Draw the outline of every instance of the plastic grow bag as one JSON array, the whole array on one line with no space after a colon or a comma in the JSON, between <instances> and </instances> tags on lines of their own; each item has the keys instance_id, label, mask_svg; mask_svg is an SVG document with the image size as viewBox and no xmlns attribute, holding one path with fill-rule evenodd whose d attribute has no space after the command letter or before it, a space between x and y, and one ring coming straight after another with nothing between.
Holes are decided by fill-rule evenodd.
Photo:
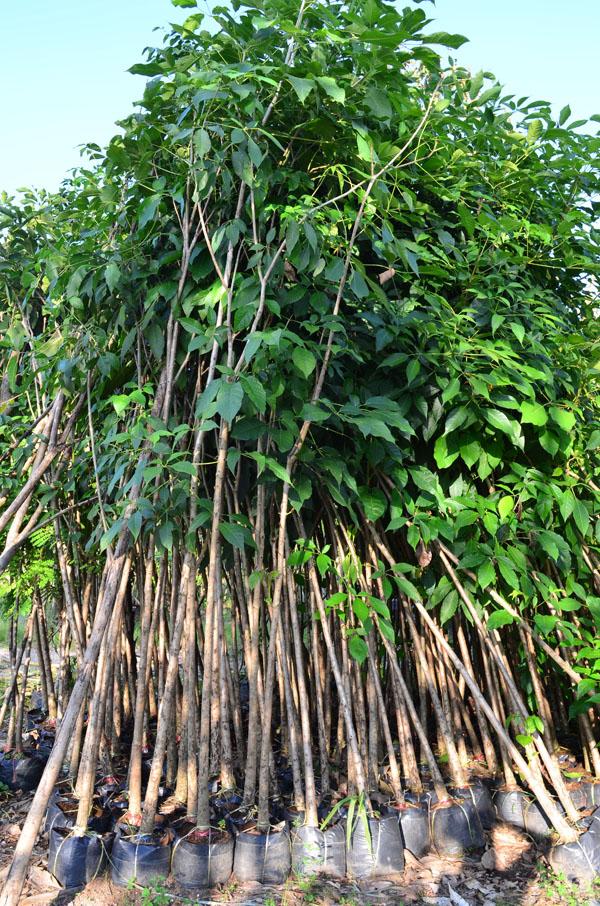
<instances>
[{"instance_id":1,"label":"plastic grow bag","mask_svg":"<svg viewBox=\"0 0 600 906\"><path fill-rule=\"evenodd\" d=\"M593 808L600 805L600 780L594 779L589 779L581 781L581 786L584 791L586 799L586 808Z\"/></svg>"},{"instance_id":2,"label":"plastic grow bag","mask_svg":"<svg viewBox=\"0 0 600 906\"><path fill-rule=\"evenodd\" d=\"M251 881L269 884L279 884L284 882L289 874L291 866L290 838L287 827L274 829L266 833L252 833L244 830L238 831L235 841L234 862L233 868L236 878L242 882Z\"/></svg>"},{"instance_id":3,"label":"plastic grow bag","mask_svg":"<svg viewBox=\"0 0 600 906\"><path fill-rule=\"evenodd\" d=\"M478 813L471 799L458 799L438 804L430 809L430 827L432 844L440 856L445 856L451 858L459 858L466 852L483 849L485 841Z\"/></svg>"},{"instance_id":4,"label":"plastic grow bag","mask_svg":"<svg viewBox=\"0 0 600 906\"><path fill-rule=\"evenodd\" d=\"M111 880L119 886L127 886L131 880L143 884L148 884L154 880L166 878L169 874L171 855L171 845L167 834L163 840L157 840L155 835L142 836L137 834L127 838L119 829L115 837L111 857Z\"/></svg>"},{"instance_id":5,"label":"plastic grow bag","mask_svg":"<svg viewBox=\"0 0 600 906\"><path fill-rule=\"evenodd\" d=\"M69 828L55 828L51 830L49 837L48 868L51 873L64 888L76 888L83 887L103 872L108 860L108 854L112 840L112 835L100 836L89 832L83 836L74 836Z\"/></svg>"},{"instance_id":6,"label":"plastic grow bag","mask_svg":"<svg viewBox=\"0 0 600 906\"><path fill-rule=\"evenodd\" d=\"M544 812L532 796L524 791L520 790L498 789L494 795L494 804L499 818L504 821L522 829L537 839L543 839L551 833L552 825Z\"/></svg>"},{"instance_id":7,"label":"plastic grow bag","mask_svg":"<svg viewBox=\"0 0 600 906\"><path fill-rule=\"evenodd\" d=\"M44 828L45 833L49 833L54 828L66 828L74 826L77 813L77 801L53 795L47 810ZM112 816L109 810L94 802L88 822L89 830L99 834L103 834L111 830Z\"/></svg>"},{"instance_id":8,"label":"plastic grow bag","mask_svg":"<svg viewBox=\"0 0 600 906\"><path fill-rule=\"evenodd\" d=\"M584 822L587 827L576 842L571 843L557 844L551 848L548 857L550 864L555 871L563 873L571 881L587 882L594 881L600 874L600 809Z\"/></svg>"},{"instance_id":9,"label":"plastic grow bag","mask_svg":"<svg viewBox=\"0 0 600 906\"><path fill-rule=\"evenodd\" d=\"M0 757L0 781L13 791L19 790L29 792L36 789L43 773L47 758L44 754L29 755L25 754L18 758L12 757Z\"/></svg>"},{"instance_id":10,"label":"plastic grow bag","mask_svg":"<svg viewBox=\"0 0 600 906\"><path fill-rule=\"evenodd\" d=\"M489 830L493 825L496 817L494 807L490 793L486 786L481 781L475 781L467 787L453 789L452 794L455 798L464 799L472 801L480 820L481 825L484 830Z\"/></svg>"},{"instance_id":11,"label":"plastic grow bag","mask_svg":"<svg viewBox=\"0 0 600 906\"><path fill-rule=\"evenodd\" d=\"M26 714L26 729L31 730L40 724L41 724L47 719L48 715L42 708L30 708Z\"/></svg>"},{"instance_id":12,"label":"plastic grow bag","mask_svg":"<svg viewBox=\"0 0 600 906\"><path fill-rule=\"evenodd\" d=\"M198 842L191 838L197 828L188 826L182 828L173 845L171 868L175 880L186 889L204 888L226 883L230 878L233 866L234 840L232 835L228 832L219 831Z\"/></svg>"},{"instance_id":13,"label":"plastic grow bag","mask_svg":"<svg viewBox=\"0 0 600 906\"><path fill-rule=\"evenodd\" d=\"M397 814L393 813L378 818L372 817L365 819L361 816L355 818L347 855L347 872L349 877L358 879L363 878L385 877L390 874L401 872L404 868L403 844ZM368 821L368 835L365 825Z\"/></svg>"},{"instance_id":14,"label":"plastic grow bag","mask_svg":"<svg viewBox=\"0 0 600 906\"><path fill-rule=\"evenodd\" d=\"M588 808L588 803L587 792L583 784L579 781L571 781L566 784L566 787L572 802L576 809L581 810Z\"/></svg>"},{"instance_id":15,"label":"plastic grow bag","mask_svg":"<svg viewBox=\"0 0 600 906\"><path fill-rule=\"evenodd\" d=\"M416 858L420 858L428 852L431 846L431 837L429 823L429 810L427 804L421 803L412 803L406 802L403 807L397 809L400 829L404 849L410 851Z\"/></svg>"},{"instance_id":16,"label":"plastic grow bag","mask_svg":"<svg viewBox=\"0 0 600 906\"><path fill-rule=\"evenodd\" d=\"M291 847L292 869L297 875L313 875L318 873L325 874L331 877L342 878L346 876L346 832L343 824L337 824L327 828L323 831L318 828L306 826L294 827L291 831Z\"/></svg>"}]
</instances>

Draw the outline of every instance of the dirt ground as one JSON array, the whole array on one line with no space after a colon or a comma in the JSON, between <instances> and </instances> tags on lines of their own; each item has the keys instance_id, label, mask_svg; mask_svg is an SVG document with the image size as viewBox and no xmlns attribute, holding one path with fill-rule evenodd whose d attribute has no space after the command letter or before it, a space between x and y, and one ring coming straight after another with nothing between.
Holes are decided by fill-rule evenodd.
<instances>
[{"instance_id":1,"label":"dirt ground","mask_svg":"<svg viewBox=\"0 0 600 906\"><path fill-rule=\"evenodd\" d=\"M63 891L46 869L47 839L42 835L38 840L21 906L65 906L72 903L76 906L196 906L292 906L303 903L321 906L481 906L600 906L600 882L592 889L583 889L559 879L546 866L543 852L530 838L508 825L498 824L489 835L488 846L482 857L465 862L451 862L430 854L418 861L408 853L405 871L400 875L382 880L359 882L290 878L286 884L275 888L231 882L223 888L200 892L196 895L184 894L173 881L148 889L124 890L113 885L107 877L99 878L80 891ZM18 794L0 798L0 882L6 873L18 835L31 800L31 795Z\"/></svg>"}]
</instances>

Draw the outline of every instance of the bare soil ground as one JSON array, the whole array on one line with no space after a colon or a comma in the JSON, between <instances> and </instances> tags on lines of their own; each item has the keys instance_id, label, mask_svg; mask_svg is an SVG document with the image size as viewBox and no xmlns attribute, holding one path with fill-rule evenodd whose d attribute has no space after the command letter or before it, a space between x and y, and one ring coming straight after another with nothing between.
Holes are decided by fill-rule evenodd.
<instances>
[{"instance_id":1,"label":"bare soil ground","mask_svg":"<svg viewBox=\"0 0 600 906\"><path fill-rule=\"evenodd\" d=\"M232 882L222 888L201 892L193 896L183 893L173 881L144 890L124 890L113 885L107 877L99 878L80 891L63 891L46 869L47 839L42 834L37 844L21 906L141 906L270 906L292 906L303 903L319 906L600 906L600 884L594 889L580 889L555 877L545 865L543 852L530 838L508 825L500 824L491 832L487 849L482 857L466 862L454 862L442 859L432 854L416 861L408 852L405 871L400 875L383 880L359 882L291 878L285 885L276 888ZM7 870L18 835L31 800L31 795L18 794L0 799L0 884Z\"/></svg>"}]
</instances>

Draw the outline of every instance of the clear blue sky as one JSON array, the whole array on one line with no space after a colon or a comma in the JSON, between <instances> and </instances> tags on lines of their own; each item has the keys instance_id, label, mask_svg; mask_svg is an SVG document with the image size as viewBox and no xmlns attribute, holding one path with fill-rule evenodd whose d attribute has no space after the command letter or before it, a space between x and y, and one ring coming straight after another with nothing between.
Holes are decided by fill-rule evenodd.
<instances>
[{"instance_id":1,"label":"clear blue sky","mask_svg":"<svg viewBox=\"0 0 600 906\"><path fill-rule=\"evenodd\" d=\"M134 101L140 96L144 80L125 71L140 59L143 47L161 42L160 34L152 28L183 20L190 10L175 9L168 0L0 0L0 188L12 192L23 184L56 188L68 169L80 163L78 145L87 141L105 143L114 132L114 121L130 112ZM569 101L575 116L584 117L600 111L600 0L438 0L435 6L426 2L422 8L436 20L434 29L460 32L471 39L455 54L460 63L475 69L491 70L513 93L551 100L558 110Z\"/></svg>"}]
</instances>

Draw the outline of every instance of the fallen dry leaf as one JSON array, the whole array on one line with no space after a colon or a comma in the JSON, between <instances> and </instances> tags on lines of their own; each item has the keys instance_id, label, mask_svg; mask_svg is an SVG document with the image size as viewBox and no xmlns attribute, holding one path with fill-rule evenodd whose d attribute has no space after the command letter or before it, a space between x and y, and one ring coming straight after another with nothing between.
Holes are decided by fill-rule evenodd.
<instances>
[{"instance_id":1,"label":"fallen dry leaf","mask_svg":"<svg viewBox=\"0 0 600 906\"><path fill-rule=\"evenodd\" d=\"M379 274L379 278L380 285L383 285L395 276L396 272L394 268L390 268Z\"/></svg>"}]
</instances>

